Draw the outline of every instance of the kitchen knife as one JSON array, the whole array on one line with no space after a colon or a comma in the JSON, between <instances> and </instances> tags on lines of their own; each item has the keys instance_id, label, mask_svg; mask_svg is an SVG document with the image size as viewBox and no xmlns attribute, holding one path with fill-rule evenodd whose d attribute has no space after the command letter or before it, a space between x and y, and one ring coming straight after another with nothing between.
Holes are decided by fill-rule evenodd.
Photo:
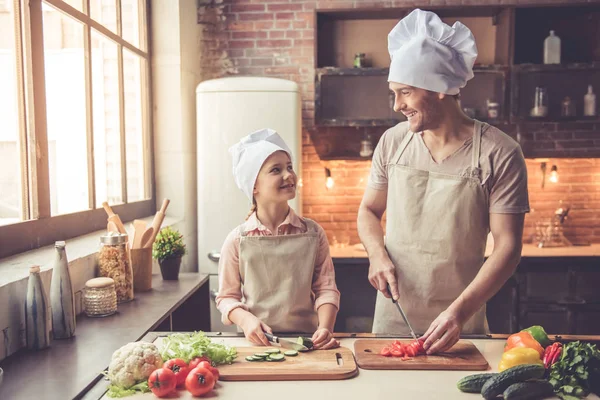
<instances>
[{"instance_id":1,"label":"kitchen knife","mask_svg":"<svg viewBox=\"0 0 600 400\"><path fill-rule=\"evenodd\" d=\"M418 339L407 318L407 317L398 301L394 300L392 296L392 301L396 306L400 313L403 319L408 327L413 338L416 340ZM390 294L391 296L392 294L391 288L388 282L387 287L387 289Z\"/></svg>"},{"instance_id":2,"label":"kitchen knife","mask_svg":"<svg viewBox=\"0 0 600 400\"><path fill-rule=\"evenodd\" d=\"M280 338L267 332L264 332L265 335L270 342L280 344L281 347L298 351L308 351L309 349L305 346L292 341L286 339Z\"/></svg>"}]
</instances>

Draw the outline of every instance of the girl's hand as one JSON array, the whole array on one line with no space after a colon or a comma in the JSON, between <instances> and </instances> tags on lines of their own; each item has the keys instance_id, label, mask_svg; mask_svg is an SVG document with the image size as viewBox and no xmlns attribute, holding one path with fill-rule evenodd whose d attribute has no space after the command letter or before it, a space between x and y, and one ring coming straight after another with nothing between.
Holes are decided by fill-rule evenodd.
<instances>
[{"instance_id":1,"label":"girl's hand","mask_svg":"<svg viewBox=\"0 0 600 400\"><path fill-rule=\"evenodd\" d=\"M242 323L240 326L244 332L246 339L252 343L256 345L263 346L270 346L270 343L264 334L264 332L272 333L272 329L252 314L248 313L243 319Z\"/></svg>"},{"instance_id":2,"label":"girl's hand","mask_svg":"<svg viewBox=\"0 0 600 400\"><path fill-rule=\"evenodd\" d=\"M314 346L313 348L316 350L332 349L340 346L339 341L334 338L332 332L325 328L320 328L313 334L312 339Z\"/></svg>"}]
</instances>

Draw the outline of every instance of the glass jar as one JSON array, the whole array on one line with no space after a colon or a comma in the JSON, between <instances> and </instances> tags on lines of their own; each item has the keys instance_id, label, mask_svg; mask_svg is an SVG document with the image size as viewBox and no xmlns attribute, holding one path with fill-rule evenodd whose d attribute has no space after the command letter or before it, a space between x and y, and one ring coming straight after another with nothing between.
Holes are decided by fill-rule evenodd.
<instances>
[{"instance_id":1,"label":"glass jar","mask_svg":"<svg viewBox=\"0 0 600 400\"><path fill-rule=\"evenodd\" d=\"M490 100L487 100L487 115L489 119L495 119L499 118L499 107L500 109L499 103L495 102L491 102Z\"/></svg>"},{"instance_id":2,"label":"glass jar","mask_svg":"<svg viewBox=\"0 0 600 400\"><path fill-rule=\"evenodd\" d=\"M84 306L86 315L90 317L102 317L114 314L117 310L117 297L115 287L115 283L113 279L104 277L106 278L94 278L87 281L85 286L84 295Z\"/></svg>"},{"instance_id":3,"label":"glass jar","mask_svg":"<svg viewBox=\"0 0 600 400\"><path fill-rule=\"evenodd\" d=\"M575 106L571 99L567 95L563 100L561 104L561 116L566 117L571 117L575 116Z\"/></svg>"},{"instance_id":4,"label":"glass jar","mask_svg":"<svg viewBox=\"0 0 600 400\"><path fill-rule=\"evenodd\" d=\"M127 247L128 236L125 234L110 232L108 234L100 237L101 245L98 262L99 274L102 277L107 277L113 279L118 303L120 303L132 300L134 296L133 287L133 274L128 252Z\"/></svg>"},{"instance_id":5,"label":"glass jar","mask_svg":"<svg viewBox=\"0 0 600 400\"><path fill-rule=\"evenodd\" d=\"M534 106L531 111L531 117L546 117L548 114L548 98L546 88L542 87L536 87L534 101Z\"/></svg>"}]
</instances>

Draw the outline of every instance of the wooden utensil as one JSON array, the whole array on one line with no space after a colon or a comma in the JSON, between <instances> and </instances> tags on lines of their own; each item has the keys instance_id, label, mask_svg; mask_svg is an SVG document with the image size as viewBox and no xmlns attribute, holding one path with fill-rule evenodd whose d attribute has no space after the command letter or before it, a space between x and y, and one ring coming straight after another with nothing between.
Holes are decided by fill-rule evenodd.
<instances>
[{"instance_id":1,"label":"wooden utensil","mask_svg":"<svg viewBox=\"0 0 600 400\"><path fill-rule=\"evenodd\" d=\"M140 241L141 245L143 248L147 248L151 247L155 237L154 232L154 230L151 226L144 231L143 236L142 236Z\"/></svg>"},{"instance_id":2,"label":"wooden utensil","mask_svg":"<svg viewBox=\"0 0 600 400\"><path fill-rule=\"evenodd\" d=\"M328 350L322 350L300 353L296 356L286 356L284 361L278 362L254 362L246 361L244 357L265 351L265 347L237 347L237 357L232 364L219 366L220 379L224 381L270 381L293 380L330 380L351 378L359 372L351 350L344 347Z\"/></svg>"},{"instance_id":3,"label":"wooden utensil","mask_svg":"<svg viewBox=\"0 0 600 400\"><path fill-rule=\"evenodd\" d=\"M118 227L116 225L113 221L108 221L107 226L107 230L108 232L112 232L119 233Z\"/></svg>"},{"instance_id":4,"label":"wooden utensil","mask_svg":"<svg viewBox=\"0 0 600 400\"><path fill-rule=\"evenodd\" d=\"M127 232L119 216L113 212L112 208L109 206L107 202L102 202L103 208L104 208L108 215L108 221L110 221L114 222L118 229L118 232L122 233L127 234Z\"/></svg>"},{"instance_id":5,"label":"wooden utensil","mask_svg":"<svg viewBox=\"0 0 600 400\"><path fill-rule=\"evenodd\" d=\"M165 216L166 210L170 202L170 200L165 198L163 201L161 208L156 214L154 218L152 224L153 232L152 243L160 230L160 228Z\"/></svg>"},{"instance_id":6,"label":"wooden utensil","mask_svg":"<svg viewBox=\"0 0 600 400\"><path fill-rule=\"evenodd\" d=\"M142 238L145 232L146 228L146 222L142 220L136 220L138 219L134 220L132 225L134 229L134 232L132 248L141 248L143 243Z\"/></svg>"},{"instance_id":7,"label":"wooden utensil","mask_svg":"<svg viewBox=\"0 0 600 400\"><path fill-rule=\"evenodd\" d=\"M379 354L382 348L391 344L394 339L377 339L371 340L361 339L354 342L354 351L357 363L361 369L400 370L486 370L488 367L488 362L471 341L461 340L446 352L434 355L429 355L417 356L405 361L400 357L385 357ZM410 339L402 342L410 343Z\"/></svg>"}]
</instances>

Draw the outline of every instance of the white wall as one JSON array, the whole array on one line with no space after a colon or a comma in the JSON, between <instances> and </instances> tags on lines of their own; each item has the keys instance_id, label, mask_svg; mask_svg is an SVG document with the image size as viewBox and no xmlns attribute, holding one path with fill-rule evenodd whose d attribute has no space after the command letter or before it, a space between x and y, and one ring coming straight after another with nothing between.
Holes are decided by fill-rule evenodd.
<instances>
[{"instance_id":1,"label":"white wall","mask_svg":"<svg viewBox=\"0 0 600 400\"><path fill-rule=\"evenodd\" d=\"M196 158L195 88L200 82L200 64L202 26L197 23L196 0L150 0L153 32L152 52L154 115L154 154L156 199L158 208L165 197L170 198L169 214L178 216L183 221L175 227L184 235L189 255L183 259L182 271L197 271L197 222L196 203L197 199Z\"/></svg>"}]
</instances>

